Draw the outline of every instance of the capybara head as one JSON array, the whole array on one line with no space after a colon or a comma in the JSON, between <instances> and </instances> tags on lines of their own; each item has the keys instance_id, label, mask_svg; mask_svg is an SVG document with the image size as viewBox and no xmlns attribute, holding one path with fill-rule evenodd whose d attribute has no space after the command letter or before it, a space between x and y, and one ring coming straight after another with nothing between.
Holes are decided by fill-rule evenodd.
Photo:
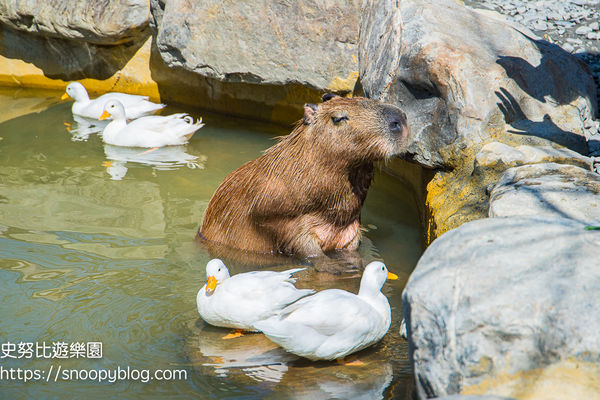
<instances>
[{"instance_id":1,"label":"capybara head","mask_svg":"<svg viewBox=\"0 0 600 400\"><path fill-rule=\"evenodd\" d=\"M356 159L374 161L388 158L401 153L408 143L409 131L405 113L397 107L366 98L344 98L326 93L321 104L306 104L304 108L304 116L302 123L307 138L323 145L324 150L349 159Z\"/></svg>"}]
</instances>

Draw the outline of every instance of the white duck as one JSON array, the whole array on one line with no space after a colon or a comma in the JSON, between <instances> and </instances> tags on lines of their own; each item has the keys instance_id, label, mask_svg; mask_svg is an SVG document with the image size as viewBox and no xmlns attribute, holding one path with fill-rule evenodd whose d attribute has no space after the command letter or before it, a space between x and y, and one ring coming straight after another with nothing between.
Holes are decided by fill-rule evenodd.
<instances>
[{"instance_id":1,"label":"white duck","mask_svg":"<svg viewBox=\"0 0 600 400\"><path fill-rule=\"evenodd\" d=\"M73 114L97 120L103 112L105 103L109 100L118 100L126 107L128 119L133 119L156 112L156 111L165 107L165 104L160 104L154 103L148 100L148 96L134 95L116 92L107 93L95 99L91 100L84 86L78 82L72 82L67 85L66 92L62 95L61 99L65 100L69 97L73 98L75 101L72 107Z\"/></svg>"},{"instance_id":2,"label":"white duck","mask_svg":"<svg viewBox=\"0 0 600 400\"><path fill-rule=\"evenodd\" d=\"M391 310L388 300L380 290L387 279L397 279L396 275L389 272L383 262L371 262L365 269L361 281L358 295L340 289L328 289L302 299L284 309L277 315L254 324L254 328L261 331L271 340L289 352L313 360L328 360L339 359L365 348L379 341L387 332L391 323Z\"/></svg>"},{"instance_id":3,"label":"white duck","mask_svg":"<svg viewBox=\"0 0 600 400\"><path fill-rule=\"evenodd\" d=\"M187 143L195 131L204 126L201 119L194 123L193 118L186 114L182 113L165 116L145 116L127 123L125 109L122 103L117 100L109 100L104 107L104 111L100 117L100 121L112 116L113 120L104 129L102 135L104 143L120 146L139 147L159 147L171 145L181 145Z\"/></svg>"},{"instance_id":4,"label":"white duck","mask_svg":"<svg viewBox=\"0 0 600 400\"><path fill-rule=\"evenodd\" d=\"M214 326L235 328L239 330L256 331L252 324L256 322L273 316L285 307L301 298L314 293L314 290L306 289L298 289L294 286L295 280L291 275L304 269L300 268L287 270L282 272L268 271L254 271L235 275L231 277L225 264L219 259L213 259L206 265L206 271L208 282L200 290L197 295L197 305L200 316L208 323ZM224 338L237 337L242 333L238 331L237 335L229 335Z\"/></svg>"}]
</instances>

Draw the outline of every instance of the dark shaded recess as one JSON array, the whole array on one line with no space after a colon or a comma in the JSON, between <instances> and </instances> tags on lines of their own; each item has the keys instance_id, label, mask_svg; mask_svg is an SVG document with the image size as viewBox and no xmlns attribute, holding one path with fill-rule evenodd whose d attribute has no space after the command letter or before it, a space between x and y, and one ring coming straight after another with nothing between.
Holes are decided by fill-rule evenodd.
<instances>
[{"instance_id":1,"label":"dark shaded recess","mask_svg":"<svg viewBox=\"0 0 600 400\"><path fill-rule=\"evenodd\" d=\"M441 97L440 93L435 86L423 87L417 86L405 80L402 80L401 83L412 96L414 100L421 100L434 98Z\"/></svg>"},{"instance_id":2,"label":"dark shaded recess","mask_svg":"<svg viewBox=\"0 0 600 400\"><path fill-rule=\"evenodd\" d=\"M28 33L23 33L4 26L0 25L0 55L10 59L16 59L31 63L42 70L45 76L52 79L75 80L90 78L102 80L110 77L123 68L145 42L150 35L149 27L145 29L132 41L118 45L97 45L82 41L46 37Z\"/></svg>"},{"instance_id":3,"label":"dark shaded recess","mask_svg":"<svg viewBox=\"0 0 600 400\"><path fill-rule=\"evenodd\" d=\"M24 24L27 28L31 28L32 24L33 26L34 16L32 15L22 15L21 18L22 24Z\"/></svg>"}]
</instances>

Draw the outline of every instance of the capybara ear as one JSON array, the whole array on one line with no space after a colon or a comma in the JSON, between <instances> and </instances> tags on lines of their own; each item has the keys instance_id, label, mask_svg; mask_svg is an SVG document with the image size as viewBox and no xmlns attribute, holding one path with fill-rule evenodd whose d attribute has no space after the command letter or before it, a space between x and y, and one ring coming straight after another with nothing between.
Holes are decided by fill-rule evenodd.
<instances>
[{"instance_id":1,"label":"capybara ear","mask_svg":"<svg viewBox=\"0 0 600 400\"><path fill-rule=\"evenodd\" d=\"M317 105L312 103L306 103L304 106L304 114L303 123L304 125L308 125L312 124L315 120L315 115L317 111Z\"/></svg>"},{"instance_id":2,"label":"capybara ear","mask_svg":"<svg viewBox=\"0 0 600 400\"><path fill-rule=\"evenodd\" d=\"M330 93L327 93L322 96L322 102L325 102L335 97L339 97L338 95Z\"/></svg>"}]
</instances>

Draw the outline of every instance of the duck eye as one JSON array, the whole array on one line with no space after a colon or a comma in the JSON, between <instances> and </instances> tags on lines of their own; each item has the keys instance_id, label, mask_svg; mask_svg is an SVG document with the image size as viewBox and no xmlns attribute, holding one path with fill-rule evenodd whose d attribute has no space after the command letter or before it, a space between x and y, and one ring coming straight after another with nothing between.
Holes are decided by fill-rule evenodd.
<instances>
[{"instance_id":1,"label":"duck eye","mask_svg":"<svg viewBox=\"0 0 600 400\"><path fill-rule=\"evenodd\" d=\"M382 266L381 270L384 271L384 267Z\"/></svg>"},{"instance_id":2,"label":"duck eye","mask_svg":"<svg viewBox=\"0 0 600 400\"><path fill-rule=\"evenodd\" d=\"M342 121L346 121L349 119L347 115L340 115L336 116L332 116L331 119L334 124L338 124L342 122Z\"/></svg>"}]
</instances>

